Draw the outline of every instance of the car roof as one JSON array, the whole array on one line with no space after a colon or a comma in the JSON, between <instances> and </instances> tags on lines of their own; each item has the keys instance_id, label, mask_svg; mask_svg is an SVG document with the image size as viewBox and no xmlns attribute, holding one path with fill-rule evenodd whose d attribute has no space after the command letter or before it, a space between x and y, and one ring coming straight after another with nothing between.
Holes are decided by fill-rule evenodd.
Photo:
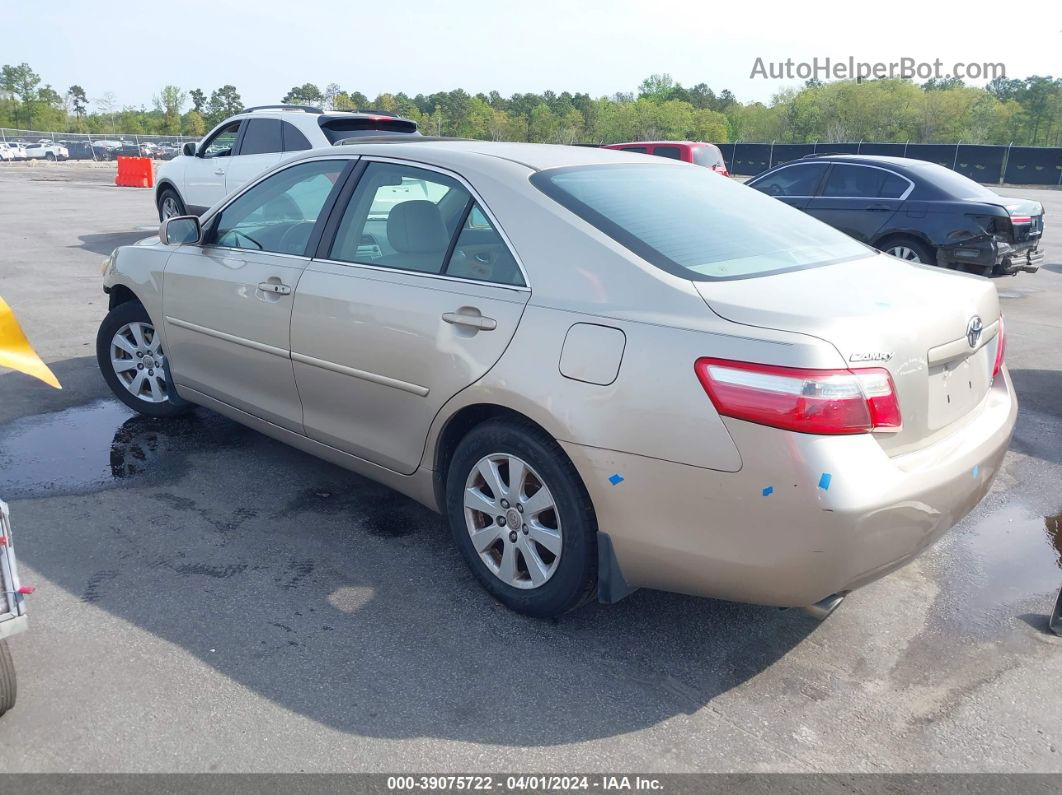
<instances>
[{"instance_id":1,"label":"car roof","mask_svg":"<svg viewBox=\"0 0 1062 795\"><path fill-rule=\"evenodd\" d=\"M678 145L694 147L716 147L716 145L706 142L686 140L647 140L643 141L630 141L606 145L609 146L626 146L649 145L653 146L660 145Z\"/></svg>"},{"instance_id":2,"label":"car roof","mask_svg":"<svg viewBox=\"0 0 1062 795\"><path fill-rule=\"evenodd\" d=\"M308 150L302 158L318 157L329 153L358 154L388 156L455 166L470 159L494 158L519 164L533 171L565 167L604 164L630 163L644 165L646 160L643 154L600 148L534 143L500 142L473 140L450 140L426 137L393 136L340 144L333 147ZM681 162L661 159L660 164L683 166Z\"/></svg>"}]
</instances>

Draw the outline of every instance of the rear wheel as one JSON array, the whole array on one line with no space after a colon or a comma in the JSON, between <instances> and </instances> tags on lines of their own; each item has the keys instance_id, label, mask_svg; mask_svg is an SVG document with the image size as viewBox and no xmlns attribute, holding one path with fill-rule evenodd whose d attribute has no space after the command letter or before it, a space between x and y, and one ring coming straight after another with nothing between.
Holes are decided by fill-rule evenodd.
<instances>
[{"instance_id":1,"label":"rear wheel","mask_svg":"<svg viewBox=\"0 0 1062 795\"><path fill-rule=\"evenodd\" d=\"M446 494L447 514L455 543L480 584L493 596L512 610L536 617L555 617L592 598L597 575L596 521L590 499L573 465L554 440L529 423L492 420L474 428L458 445L448 470Z\"/></svg>"},{"instance_id":2,"label":"rear wheel","mask_svg":"<svg viewBox=\"0 0 1062 795\"><path fill-rule=\"evenodd\" d=\"M880 250L890 255L909 262L931 265L936 264L936 260L931 249L923 242L911 237L895 237L882 242L879 246Z\"/></svg>"},{"instance_id":3,"label":"rear wheel","mask_svg":"<svg viewBox=\"0 0 1062 795\"><path fill-rule=\"evenodd\" d=\"M154 417L172 417L186 412L191 405L177 397L170 380L167 361L154 325L143 306L138 301L129 301L112 309L102 323L97 336L97 360L105 381L120 400L139 413Z\"/></svg>"}]
</instances>

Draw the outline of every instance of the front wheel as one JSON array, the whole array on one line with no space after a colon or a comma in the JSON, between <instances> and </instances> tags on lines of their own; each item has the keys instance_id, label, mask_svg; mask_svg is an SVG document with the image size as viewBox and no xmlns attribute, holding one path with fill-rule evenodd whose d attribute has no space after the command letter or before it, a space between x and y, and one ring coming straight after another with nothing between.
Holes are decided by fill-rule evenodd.
<instances>
[{"instance_id":1,"label":"front wheel","mask_svg":"<svg viewBox=\"0 0 1062 795\"><path fill-rule=\"evenodd\" d=\"M99 329L96 348L98 364L105 380L115 395L129 407L144 415L162 418L176 416L186 412L190 405L177 396L170 381L166 357L154 325L143 306L138 301L130 301L113 308L105 318Z\"/></svg>"},{"instance_id":2,"label":"front wheel","mask_svg":"<svg viewBox=\"0 0 1062 795\"><path fill-rule=\"evenodd\" d=\"M530 423L491 420L473 429L458 445L447 473L446 510L455 543L478 581L493 597L515 611L537 617L554 617L572 609L593 597L597 566L596 521L591 501L575 468L556 442Z\"/></svg>"},{"instance_id":3,"label":"front wheel","mask_svg":"<svg viewBox=\"0 0 1062 795\"><path fill-rule=\"evenodd\" d=\"M187 214L185 207L179 195L171 188L166 188L160 194L158 200L158 209L160 222L167 220L169 218L182 216Z\"/></svg>"},{"instance_id":4,"label":"front wheel","mask_svg":"<svg viewBox=\"0 0 1062 795\"><path fill-rule=\"evenodd\" d=\"M15 705L17 693L17 685L15 667L10 652L7 641L3 639L0 643L0 717Z\"/></svg>"},{"instance_id":5,"label":"front wheel","mask_svg":"<svg viewBox=\"0 0 1062 795\"><path fill-rule=\"evenodd\" d=\"M55 153L51 152L47 152L45 155L46 160L53 161L53 162L57 160L57 157Z\"/></svg>"}]
</instances>

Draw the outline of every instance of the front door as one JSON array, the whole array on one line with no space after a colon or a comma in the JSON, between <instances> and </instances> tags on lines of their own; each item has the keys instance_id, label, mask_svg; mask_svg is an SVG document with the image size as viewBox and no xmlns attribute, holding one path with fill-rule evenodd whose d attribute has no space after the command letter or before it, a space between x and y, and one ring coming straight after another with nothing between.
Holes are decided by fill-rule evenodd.
<instances>
[{"instance_id":1,"label":"front door","mask_svg":"<svg viewBox=\"0 0 1062 795\"><path fill-rule=\"evenodd\" d=\"M226 196L226 175L242 122L237 120L222 127L216 131L201 145L196 154L186 165L183 198L186 206L190 212L202 213Z\"/></svg>"},{"instance_id":2,"label":"front door","mask_svg":"<svg viewBox=\"0 0 1062 795\"><path fill-rule=\"evenodd\" d=\"M261 181L206 222L203 244L179 246L166 265L163 295L167 350L173 381L285 428L302 433L302 407L295 384L290 355L289 330L293 296L307 263L306 248L319 216L348 160L314 160L293 165Z\"/></svg>"},{"instance_id":3,"label":"front door","mask_svg":"<svg viewBox=\"0 0 1062 795\"><path fill-rule=\"evenodd\" d=\"M420 463L429 426L445 401L489 371L509 344L530 294L520 267L494 221L459 179L439 171L377 160L367 164L347 205L335 208L340 219L331 245L324 240L325 257L311 261L297 287L292 318L291 345L296 380L303 402L307 436L403 474L413 473Z\"/></svg>"}]
</instances>

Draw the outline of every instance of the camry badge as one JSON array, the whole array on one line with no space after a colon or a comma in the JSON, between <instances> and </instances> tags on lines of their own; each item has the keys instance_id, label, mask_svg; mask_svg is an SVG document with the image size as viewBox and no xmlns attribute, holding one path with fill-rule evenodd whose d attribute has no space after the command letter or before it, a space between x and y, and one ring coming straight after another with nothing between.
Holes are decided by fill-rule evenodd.
<instances>
[{"instance_id":1,"label":"camry badge","mask_svg":"<svg viewBox=\"0 0 1062 795\"><path fill-rule=\"evenodd\" d=\"M849 362L879 361L884 362L891 360L893 353L889 352L861 352L852 354L849 358Z\"/></svg>"},{"instance_id":2,"label":"camry badge","mask_svg":"<svg viewBox=\"0 0 1062 795\"><path fill-rule=\"evenodd\" d=\"M976 348L979 341L983 330L983 323L981 319L978 315L974 315L970 320L967 326L966 333L967 340L971 348Z\"/></svg>"}]
</instances>

